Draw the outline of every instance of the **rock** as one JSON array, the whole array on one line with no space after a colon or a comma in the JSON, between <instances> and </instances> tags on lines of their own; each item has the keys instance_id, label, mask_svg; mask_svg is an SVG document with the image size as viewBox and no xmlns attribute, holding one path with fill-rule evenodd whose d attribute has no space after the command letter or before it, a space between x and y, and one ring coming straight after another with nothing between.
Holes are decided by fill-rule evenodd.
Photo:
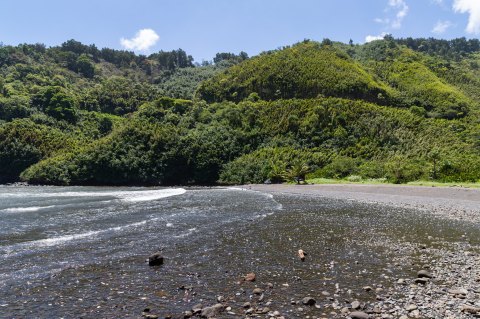
<instances>
[{"instance_id":1,"label":"rock","mask_svg":"<svg viewBox=\"0 0 480 319\"><path fill-rule=\"evenodd\" d=\"M424 270L420 270L417 274L417 277L420 278L433 278L432 273L431 275L428 271Z\"/></svg>"},{"instance_id":2,"label":"rock","mask_svg":"<svg viewBox=\"0 0 480 319\"><path fill-rule=\"evenodd\" d=\"M256 288L253 290L253 294L257 295L261 295L262 294L264 290L260 288Z\"/></svg>"},{"instance_id":3,"label":"rock","mask_svg":"<svg viewBox=\"0 0 480 319\"><path fill-rule=\"evenodd\" d=\"M298 255L302 262L305 261L305 257L306 253L301 249L299 250L298 251Z\"/></svg>"},{"instance_id":4,"label":"rock","mask_svg":"<svg viewBox=\"0 0 480 319\"><path fill-rule=\"evenodd\" d=\"M357 309L361 308L360 307L360 303L359 301L355 301L351 303L351 308L356 310Z\"/></svg>"},{"instance_id":5,"label":"rock","mask_svg":"<svg viewBox=\"0 0 480 319\"><path fill-rule=\"evenodd\" d=\"M352 319L368 319L370 318L368 314L364 312L353 312L349 314Z\"/></svg>"},{"instance_id":6,"label":"rock","mask_svg":"<svg viewBox=\"0 0 480 319\"><path fill-rule=\"evenodd\" d=\"M316 300L314 298L310 297L306 297L302 299L302 303L305 305L312 306L316 304Z\"/></svg>"},{"instance_id":7,"label":"rock","mask_svg":"<svg viewBox=\"0 0 480 319\"><path fill-rule=\"evenodd\" d=\"M225 300L226 299L222 296L218 296L217 298L217 302L220 303L224 302Z\"/></svg>"},{"instance_id":8,"label":"rock","mask_svg":"<svg viewBox=\"0 0 480 319\"><path fill-rule=\"evenodd\" d=\"M448 290L449 295L450 294L457 295L467 295L468 293L469 292L465 289L452 289Z\"/></svg>"},{"instance_id":9,"label":"rock","mask_svg":"<svg viewBox=\"0 0 480 319\"><path fill-rule=\"evenodd\" d=\"M208 318L216 317L217 316L224 311L224 306L221 304L216 304L216 305L204 308L201 312L201 317Z\"/></svg>"},{"instance_id":10,"label":"rock","mask_svg":"<svg viewBox=\"0 0 480 319\"><path fill-rule=\"evenodd\" d=\"M202 304L198 304L192 307L192 312L195 314L197 314L201 312L203 308L203 305Z\"/></svg>"},{"instance_id":11,"label":"rock","mask_svg":"<svg viewBox=\"0 0 480 319\"><path fill-rule=\"evenodd\" d=\"M405 280L403 279L398 279L397 284L405 284Z\"/></svg>"},{"instance_id":12,"label":"rock","mask_svg":"<svg viewBox=\"0 0 480 319\"><path fill-rule=\"evenodd\" d=\"M416 278L415 281L415 283L425 285L429 282L429 278Z\"/></svg>"},{"instance_id":13,"label":"rock","mask_svg":"<svg viewBox=\"0 0 480 319\"><path fill-rule=\"evenodd\" d=\"M363 287L363 291L364 290L368 292L373 290L372 287L368 286L364 286L366 287Z\"/></svg>"},{"instance_id":14,"label":"rock","mask_svg":"<svg viewBox=\"0 0 480 319\"><path fill-rule=\"evenodd\" d=\"M164 259L160 252L157 252L149 256L148 260L149 266L158 266L163 265L164 261Z\"/></svg>"},{"instance_id":15,"label":"rock","mask_svg":"<svg viewBox=\"0 0 480 319\"><path fill-rule=\"evenodd\" d=\"M193 312L191 311L185 311L184 314L184 318L186 318L184 319L189 318L193 316Z\"/></svg>"},{"instance_id":16,"label":"rock","mask_svg":"<svg viewBox=\"0 0 480 319\"><path fill-rule=\"evenodd\" d=\"M249 302L245 302L247 303L244 303L242 307L245 308L250 308L251 307L251 303Z\"/></svg>"},{"instance_id":17,"label":"rock","mask_svg":"<svg viewBox=\"0 0 480 319\"><path fill-rule=\"evenodd\" d=\"M259 310L260 313L262 314L266 314L270 312L270 308L266 307L263 307L265 308Z\"/></svg>"},{"instance_id":18,"label":"rock","mask_svg":"<svg viewBox=\"0 0 480 319\"><path fill-rule=\"evenodd\" d=\"M466 313L475 314L480 314L480 308L469 305L462 305L461 311Z\"/></svg>"},{"instance_id":19,"label":"rock","mask_svg":"<svg viewBox=\"0 0 480 319\"><path fill-rule=\"evenodd\" d=\"M158 319L159 317L158 315L150 314L147 314L143 315L144 318L149 319Z\"/></svg>"},{"instance_id":20,"label":"rock","mask_svg":"<svg viewBox=\"0 0 480 319\"><path fill-rule=\"evenodd\" d=\"M247 281L252 282L256 280L256 276L255 273L251 273L247 274L244 278L246 282Z\"/></svg>"},{"instance_id":21,"label":"rock","mask_svg":"<svg viewBox=\"0 0 480 319\"><path fill-rule=\"evenodd\" d=\"M419 307L415 306L417 305L411 304L409 305L408 305L405 309L410 312L411 311L415 310Z\"/></svg>"},{"instance_id":22,"label":"rock","mask_svg":"<svg viewBox=\"0 0 480 319\"><path fill-rule=\"evenodd\" d=\"M321 294L324 296L330 296L330 293L326 291L322 291Z\"/></svg>"}]
</instances>

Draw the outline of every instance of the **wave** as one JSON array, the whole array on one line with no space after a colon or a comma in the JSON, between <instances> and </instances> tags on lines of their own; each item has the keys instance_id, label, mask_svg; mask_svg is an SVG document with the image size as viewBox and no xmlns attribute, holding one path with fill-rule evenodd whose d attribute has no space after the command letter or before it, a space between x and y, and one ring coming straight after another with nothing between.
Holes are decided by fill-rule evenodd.
<instances>
[{"instance_id":1,"label":"wave","mask_svg":"<svg viewBox=\"0 0 480 319\"><path fill-rule=\"evenodd\" d=\"M111 232L116 232L124 230L129 228L133 228L145 225L149 222L154 221L159 219L154 217L153 219L145 220L138 222L121 226L113 227L100 230L93 231L89 231L84 233L68 235L36 240L32 241L24 242L10 246L1 248L14 253L18 252L18 248L46 247L56 246L65 243L82 239L88 238L93 239L99 235Z\"/></svg>"},{"instance_id":2,"label":"wave","mask_svg":"<svg viewBox=\"0 0 480 319\"><path fill-rule=\"evenodd\" d=\"M130 202L138 202L155 200L168 197L181 195L187 192L182 188L177 188L175 189L166 189L160 190L144 191L132 192L125 194L120 194L119 196L123 201Z\"/></svg>"},{"instance_id":3,"label":"wave","mask_svg":"<svg viewBox=\"0 0 480 319\"><path fill-rule=\"evenodd\" d=\"M112 191L114 192L102 191L95 192L89 191L73 191L53 193L55 192L47 193L34 193L30 192L18 193L6 193L0 194L0 197L8 198L15 197L39 197L43 198L48 197L52 198L53 197L113 197L126 202L138 202L155 200L168 197L185 194L186 190L182 188L175 188L173 189L165 189L129 191Z\"/></svg>"},{"instance_id":4,"label":"wave","mask_svg":"<svg viewBox=\"0 0 480 319\"><path fill-rule=\"evenodd\" d=\"M8 208L0 210L0 213L13 213L30 212L34 212L55 207L56 207L56 205L52 205L50 206L42 206L22 207L18 207Z\"/></svg>"}]
</instances>

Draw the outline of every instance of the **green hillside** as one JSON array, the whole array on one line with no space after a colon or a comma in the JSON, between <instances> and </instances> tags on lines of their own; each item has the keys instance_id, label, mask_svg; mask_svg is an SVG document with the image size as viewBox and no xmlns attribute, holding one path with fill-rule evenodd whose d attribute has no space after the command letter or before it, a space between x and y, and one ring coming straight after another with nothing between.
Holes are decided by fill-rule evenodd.
<instances>
[{"instance_id":1,"label":"green hillside","mask_svg":"<svg viewBox=\"0 0 480 319\"><path fill-rule=\"evenodd\" d=\"M480 180L480 89L479 51L464 51L465 41L452 42L447 46L432 39L428 47L446 47L442 54L434 54L412 42L387 38L362 45L308 41L250 58L245 54L219 53L212 61L198 65L182 50L139 56L130 52L96 48L71 40L58 47L47 48L41 45L0 46L0 182L25 181L36 184L77 185L127 185L234 184L294 180L299 177L370 179L400 183L417 180L476 182Z\"/></svg>"},{"instance_id":2,"label":"green hillside","mask_svg":"<svg viewBox=\"0 0 480 319\"><path fill-rule=\"evenodd\" d=\"M377 81L343 51L337 49L331 45L307 41L282 50L265 53L233 67L201 84L197 92L198 97L209 102L220 102L224 100L238 102L247 98L254 92L263 100L269 100L299 98L314 98L318 96L331 96L380 102L381 103L390 96L389 88Z\"/></svg>"}]
</instances>

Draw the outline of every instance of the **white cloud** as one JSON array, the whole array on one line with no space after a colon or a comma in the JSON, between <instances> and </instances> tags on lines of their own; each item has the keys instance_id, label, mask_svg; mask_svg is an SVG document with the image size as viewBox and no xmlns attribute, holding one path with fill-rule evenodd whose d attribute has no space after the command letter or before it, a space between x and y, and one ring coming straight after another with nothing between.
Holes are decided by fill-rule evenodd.
<instances>
[{"instance_id":1,"label":"white cloud","mask_svg":"<svg viewBox=\"0 0 480 319\"><path fill-rule=\"evenodd\" d=\"M152 46L156 44L159 39L158 34L154 30L150 29L142 29L137 32L133 38L129 39L121 38L120 42L122 46L126 49L131 50L145 51L152 47Z\"/></svg>"},{"instance_id":2,"label":"white cloud","mask_svg":"<svg viewBox=\"0 0 480 319\"><path fill-rule=\"evenodd\" d=\"M449 28L453 26L452 22L448 21L438 21L434 27L431 32L437 34L442 34L446 32L448 28Z\"/></svg>"},{"instance_id":3,"label":"white cloud","mask_svg":"<svg viewBox=\"0 0 480 319\"><path fill-rule=\"evenodd\" d=\"M469 19L468 24L466 30L469 33L476 34L480 34L480 0L454 0L453 7L455 12L465 13L469 13Z\"/></svg>"},{"instance_id":4,"label":"white cloud","mask_svg":"<svg viewBox=\"0 0 480 319\"><path fill-rule=\"evenodd\" d=\"M408 14L409 10L409 6L407 4L405 0L388 0L388 5L385 10L387 17L381 18L375 18L374 20L376 23L383 24L388 27L393 29L397 29L401 28L402 23L404 19ZM392 11L394 11L394 16L391 15ZM434 0L437 1L439 0Z\"/></svg>"},{"instance_id":5,"label":"white cloud","mask_svg":"<svg viewBox=\"0 0 480 319\"><path fill-rule=\"evenodd\" d=\"M438 5L442 6L444 4L443 0L431 0L432 3Z\"/></svg>"},{"instance_id":6,"label":"white cloud","mask_svg":"<svg viewBox=\"0 0 480 319\"><path fill-rule=\"evenodd\" d=\"M388 4L389 6L397 11L395 19L392 21L391 26L392 28L397 29L401 27L403 20L407 15L409 10L409 8L407 4L404 0L389 0Z\"/></svg>"},{"instance_id":7,"label":"white cloud","mask_svg":"<svg viewBox=\"0 0 480 319\"><path fill-rule=\"evenodd\" d=\"M366 36L365 41L366 43L371 42L377 40L381 40L388 34L385 32L383 32L379 35L370 35Z\"/></svg>"}]
</instances>

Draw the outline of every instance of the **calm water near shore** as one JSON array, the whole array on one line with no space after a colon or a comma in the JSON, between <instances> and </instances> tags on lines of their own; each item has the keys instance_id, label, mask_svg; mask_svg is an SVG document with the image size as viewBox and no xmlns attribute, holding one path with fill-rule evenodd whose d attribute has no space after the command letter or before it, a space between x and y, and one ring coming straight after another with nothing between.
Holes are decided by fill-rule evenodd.
<instances>
[{"instance_id":1,"label":"calm water near shore","mask_svg":"<svg viewBox=\"0 0 480 319\"><path fill-rule=\"evenodd\" d=\"M411 210L344 200L294 195L272 195L247 190L218 188L180 189L69 187L39 187L1 186L0 194L0 318L140 318L144 308L160 316L178 315L200 302L206 305L215 304L217 296L223 296L232 308L232 313L243 314L241 304L247 301L261 303L270 300L269 308L280 311L287 317L298 317L298 305L292 305L291 300L298 300L308 295L315 296L320 306L332 302L322 292L337 293L339 302L350 302L352 298L367 301L373 297L361 287L382 285L387 290L397 278L410 278L422 267L416 245L450 249L452 243L468 241L470 245L479 246L480 232L478 225L465 222L439 219ZM165 265L157 268L147 266L145 258L160 249L165 257ZM255 285L265 289L265 301L257 301L251 292ZM242 276L250 272L258 274L256 283L241 282ZM301 316L310 315L314 316L330 309L304 309ZM308 252L306 261L302 263L295 254L299 248ZM270 282L274 289L265 288ZM230 319L237 316L224 314Z\"/></svg>"}]
</instances>

